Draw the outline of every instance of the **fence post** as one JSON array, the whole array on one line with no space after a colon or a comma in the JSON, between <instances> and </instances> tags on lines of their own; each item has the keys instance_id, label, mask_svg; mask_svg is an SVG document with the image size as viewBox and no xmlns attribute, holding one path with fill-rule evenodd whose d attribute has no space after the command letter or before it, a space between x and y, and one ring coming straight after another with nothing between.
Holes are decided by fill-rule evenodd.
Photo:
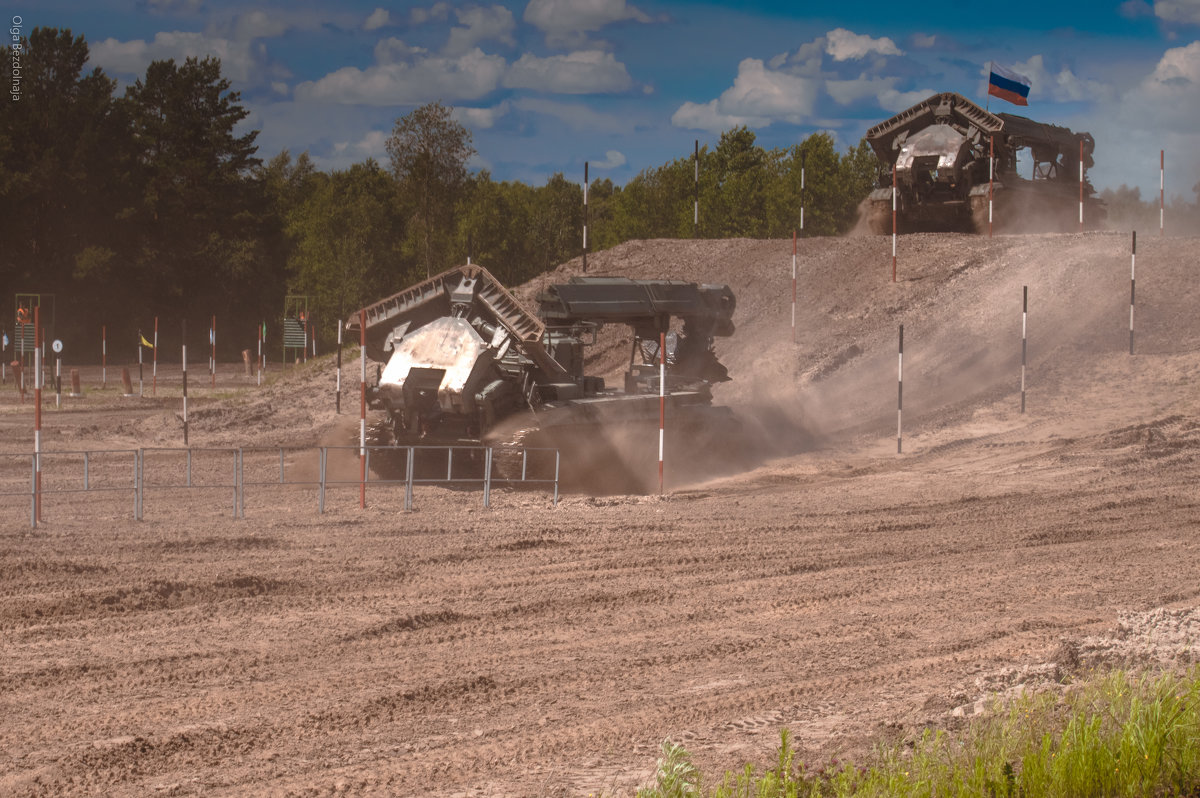
<instances>
[{"instance_id":1,"label":"fence post","mask_svg":"<svg viewBox=\"0 0 1200 798\"><path fill-rule=\"evenodd\" d=\"M319 513L323 515L325 502L326 476L327 448L323 446L319 448Z\"/></svg>"},{"instance_id":2,"label":"fence post","mask_svg":"<svg viewBox=\"0 0 1200 798\"><path fill-rule=\"evenodd\" d=\"M405 510L411 511L413 506L413 490L414 468L414 449L410 445L407 450L406 485Z\"/></svg>"},{"instance_id":3,"label":"fence post","mask_svg":"<svg viewBox=\"0 0 1200 798\"><path fill-rule=\"evenodd\" d=\"M37 454L31 455L31 527L37 529Z\"/></svg>"},{"instance_id":4,"label":"fence post","mask_svg":"<svg viewBox=\"0 0 1200 798\"><path fill-rule=\"evenodd\" d=\"M489 509L490 503L491 470L492 460L492 448L488 447L485 451L484 488L484 507Z\"/></svg>"}]
</instances>

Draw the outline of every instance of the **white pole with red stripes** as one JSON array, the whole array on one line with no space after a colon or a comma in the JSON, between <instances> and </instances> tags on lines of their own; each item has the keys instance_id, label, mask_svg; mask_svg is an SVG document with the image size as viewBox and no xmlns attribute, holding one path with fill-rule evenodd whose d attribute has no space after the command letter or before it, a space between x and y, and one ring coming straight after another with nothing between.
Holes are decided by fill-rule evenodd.
<instances>
[{"instance_id":1,"label":"white pole with red stripes","mask_svg":"<svg viewBox=\"0 0 1200 798\"><path fill-rule=\"evenodd\" d=\"M665 388L666 384L665 373L666 350L665 345L665 331L660 331L660 417L659 440L659 454L658 471L660 496L664 491L664 468L665 416Z\"/></svg>"},{"instance_id":2,"label":"white pole with red stripes","mask_svg":"<svg viewBox=\"0 0 1200 798\"><path fill-rule=\"evenodd\" d=\"M1160 235L1164 235L1165 199L1165 150L1160 150Z\"/></svg>"},{"instance_id":3,"label":"white pole with red stripes","mask_svg":"<svg viewBox=\"0 0 1200 798\"><path fill-rule=\"evenodd\" d=\"M794 229L793 234L792 273L792 305L791 312L792 342L796 343L796 316L797 294L797 235Z\"/></svg>"}]
</instances>

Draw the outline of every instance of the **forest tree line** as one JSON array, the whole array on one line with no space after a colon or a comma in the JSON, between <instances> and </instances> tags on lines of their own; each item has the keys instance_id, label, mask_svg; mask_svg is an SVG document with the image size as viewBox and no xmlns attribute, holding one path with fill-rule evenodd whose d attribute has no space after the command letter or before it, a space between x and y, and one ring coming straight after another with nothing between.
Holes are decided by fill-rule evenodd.
<instances>
[{"instance_id":1,"label":"forest tree line","mask_svg":"<svg viewBox=\"0 0 1200 798\"><path fill-rule=\"evenodd\" d=\"M119 95L116 82L97 67L87 71L88 43L68 30L37 27L22 43L23 89L20 102L8 102L0 119L0 207L6 232L0 263L0 325L13 330L14 293L54 294L54 331L79 363L98 359L97 332L105 324L109 341L133 342L159 319L172 342L183 319L199 339L217 315L219 356L230 357L255 342L258 321L268 321L268 351L277 346L285 295L307 295L323 350L332 342L337 318L469 258L511 287L582 253L583 186L557 173L538 187L466 170L473 148L471 135L440 102L421 107L396 120L384 164L370 159L343 169L321 171L305 153L259 158L256 131L242 132L247 112L215 58L157 61ZM876 181L876 160L864 141L840 154L831 135L817 132L791 148L763 149L750 129L741 127L723 133L715 147L699 148L699 227L693 225L696 161L690 150L670 163L645 169L620 187L608 179L592 180L588 188L588 250L595 252L632 239L668 238L787 237L799 226L802 201L806 235L837 235L854 226L858 205Z\"/></svg>"}]
</instances>

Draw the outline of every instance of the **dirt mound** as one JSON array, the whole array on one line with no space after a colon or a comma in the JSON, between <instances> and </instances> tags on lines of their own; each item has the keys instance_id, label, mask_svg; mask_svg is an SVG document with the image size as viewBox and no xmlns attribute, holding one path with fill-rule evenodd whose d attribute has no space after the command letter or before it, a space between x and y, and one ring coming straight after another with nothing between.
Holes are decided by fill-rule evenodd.
<instances>
[{"instance_id":1,"label":"dirt mound","mask_svg":"<svg viewBox=\"0 0 1200 798\"><path fill-rule=\"evenodd\" d=\"M1129 250L1124 234L1059 236L902 236L896 283L891 280L890 239L868 237L800 242L796 341L791 340L791 241L645 241L589 256L590 272L731 284L738 298L737 334L716 344L733 378L715 394L738 423L690 436L722 469L667 448L668 495L565 496L556 509L541 492L493 490L488 511L476 490L417 486L413 512L404 512L404 489L371 483L362 509L356 462L331 463L347 480L319 497L315 486L271 486L273 470L245 490L245 519L232 520L230 490L148 489L141 523L132 521L128 459L90 463L94 492L46 495L44 523L29 529L31 409L6 385L0 396L0 560L0 674L9 711L0 725L0 794L221 795L248 794L518 795L628 794L649 778L661 739L683 742L706 773L769 760L783 726L810 767L983 711L989 695L1055 686L1067 675L1115 663L1173 669L1197 661L1198 550L1195 487L1200 481L1200 335L1195 238L1139 241L1135 353L1129 356ZM357 364L347 367L342 416L335 414L332 364L326 359L262 387L228 374L195 395L194 445L276 445L355 440ZM179 388L159 375L158 397L126 398L97 391L43 416L46 449L121 448L179 442ZM629 350L623 329L607 328L593 360L595 371L620 373ZM896 455L897 331L904 323L904 454ZM82 461L49 458L46 486L79 490ZM1019 405L1022 286L1029 286L1027 412ZM578 260L518 290L524 298L580 269ZM627 440L655 470L657 435ZM758 447L754 462L738 463L735 435Z\"/></svg>"}]
</instances>

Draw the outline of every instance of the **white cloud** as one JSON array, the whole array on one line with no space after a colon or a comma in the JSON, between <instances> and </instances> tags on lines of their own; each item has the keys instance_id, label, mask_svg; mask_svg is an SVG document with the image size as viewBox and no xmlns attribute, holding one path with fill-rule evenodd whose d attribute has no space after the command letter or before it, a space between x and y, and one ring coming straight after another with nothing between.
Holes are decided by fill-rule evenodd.
<instances>
[{"instance_id":1,"label":"white cloud","mask_svg":"<svg viewBox=\"0 0 1200 798\"><path fill-rule=\"evenodd\" d=\"M519 88L566 94L601 93L622 92L633 84L624 64L618 62L612 54L594 50L542 58L526 53L510 67L502 85L508 88Z\"/></svg>"},{"instance_id":2,"label":"white cloud","mask_svg":"<svg viewBox=\"0 0 1200 798\"><path fill-rule=\"evenodd\" d=\"M1064 66L1056 74L1047 67L1043 55L1037 53L1026 61L1014 64L1012 69L1018 73L1030 78L1032 84L1030 91L1031 98L1043 98L1058 102L1089 101L1105 101L1113 98L1113 90L1104 84L1076 76L1071 69ZM985 66L982 71L985 81L988 68Z\"/></svg>"},{"instance_id":3,"label":"white cloud","mask_svg":"<svg viewBox=\"0 0 1200 798\"><path fill-rule=\"evenodd\" d=\"M1173 22L1196 25L1200 25L1200 0L1154 0L1154 14L1167 22Z\"/></svg>"},{"instance_id":4,"label":"white cloud","mask_svg":"<svg viewBox=\"0 0 1200 798\"><path fill-rule=\"evenodd\" d=\"M855 79L849 80L828 80L825 85L825 89L832 98L841 105L849 105L857 101L870 97L877 97L885 92L892 91L896 82L896 78L875 78L862 75Z\"/></svg>"},{"instance_id":5,"label":"white cloud","mask_svg":"<svg viewBox=\"0 0 1200 798\"><path fill-rule=\"evenodd\" d=\"M272 90L279 95L286 96L289 92L289 88L287 83L283 81L272 81L271 86Z\"/></svg>"},{"instance_id":6,"label":"white cloud","mask_svg":"<svg viewBox=\"0 0 1200 798\"><path fill-rule=\"evenodd\" d=\"M381 161L387 158L386 145L387 133L377 130L371 130L357 141L340 141L334 143L333 148L335 154L341 156L350 156L357 162L369 157Z\"/></svg>"},{"instance_id":7,"label":"white cloud","mask_svg":"<svg viewBox=\"0 0 1200 798\"><path fill-rule=\"evenodd\" d=\"M452 117L465 126L472 129L489 129L495 126L496 121L508 114L511 106L507 100L492 108L471 108L456 106L452 111Z\"/></svg>"},{"instance_id":8,"label":"white cloud","mask_svg":"<svg viewBox=\"0 0 1200 798\"><path fill-rule=\"evenodd\" d=\"M421 25L431 21L446 21L449 15L450 7L449 3L445 2L438 2L429 8L412 8L410 15L410 19L414 25Z\"/></svg>"},{"instance_id":9,"label":"white cloud","mask_svg":"<svg viewBox=\"0 0 1200 798\"><path fill-rule=\"evenodd\" d=\"M819 81L767 68L761 60L748 58L741 62L733 85L714 100L704 104L684 103L671 118L675 126L717 132L738 126L765 126L776 120L784 120L798 125L810 120L818 96Z\"/></svg>"},{"instance_id":10,"label":"white cloud","mask_svg":"<svg viewBox=\"0 0 1200 798\"><path fill-rule=\"evenodd\" d=\"M585 105L562 103L544 99L527 97L513 101L513 107L521 111L549 116L565 123L574 131L594 133L627 133L632 127L631 121L626 118L598 112Z\"/></svg>"},{"instance_id":11,"label":"white cloud","mask_svg":"<svg viewBox=\"0 0 1200 798\"><path fill-rule=\"evenodd\" d=\"M295 87L294 93L297 100L370 105L398 105L419 104L436 100L449 102L478 99L496 89L507 65L503 57L490 55L476 48L456 58L440 56L419 57L410 62L382 63L363 70L353 67L344 67L316 81L302 82Z\"/></svg>"},{"instance_id":12,"label":"white cloud","mask_svg":"<svg viewBox=\"0 0 1200 798\"><path fill-rule=\"evenodd\" d=\"M473 6L455 12L460 25L452 28L444 52L448 55L459 55L470 50L481 41L494 39L510 45L516 44L511 34L516 25L511 10L499 5L494 5L488 8Z\"/></svg>"},{"instance_id":13,"label":"white cloud","mask_svg":"<svg viewBox=\"0 0 1200 798\"><path fill-rule=\"evenodd\" d=\"M584 42L587 34L601 29L609 24L625 20L632 20L644 23L652 22L651 18L639 9L628 4L623 0L530 0L524 11L524 20L543 32L549 46L578 46Z\"/></svg>"},{"instance_id":14,"label":"white cloud","mask_svg":"<svg viewBox=\"0 0 1200 798\"><path fill-rule=\"evenodd\" d=\"M895 113L905 110L938 93L937 91L926 89L904 92L898 91L893 88L883 90L876 96L882 109Z\"/></svg>"},{"instance_id":15,"label":"white cloud","mask_svg":"<svg viewBox=\"0 0 1200 798\"><path fill-rule=\"evenodd\" d=\"M377 7L367 18L363 23L362 28L366 31L373 31L392 24L389 11L386 9Z\"/></svg>"},{"instance_id":16,"label":"white cloud","mask_svg":"<svg viewBox=\"0 0 1200 798\"><path fill-rule=\"evenodd\" d=\"M627 163L626 155L616 150L607 150L605 154L605 161L591 162L591 165L598 169L606 170L621 167Z\"/></svg>"},{"instance_id":17,"label":"white cloud","mask_svg":"<svg viewBox=\"0 0 1200 798\"><path fill-rule=\"evenodd\" d=\"M396 63L408 60L427 54L425 49L418 47L412 47L394 36L378 41L374 49L374 56L377 64L387 64Z\"/></svg>"},{"instance_id":18,"label":"white cloud","mask_svg":"<svg viewBox=\"0 0 1200 798\"><path fill-rule=\"evenodd\" d=\"M891 38L885 37L874 39L864 34L856 34L843 28L838 28L826 33L826 52L838 62L854 59L861 59L873 53L881 55L904 55Z\"/></svg>"},{"instance_id":19,"label":"white cloud","mask_svg":"<svg viewBox=\"0 0 1200 798\"><path fill-rule=\"evenodd\" d=\"M296 25L285 15L277 13L270 13L260 10L257 10L238 15L234 28L234 37L239 40L258 38L272 38L280 36Z\"/></svg>"},{"instance_id":20,"label":"white cloud","mask_svg":"<svg viewBox=\"0 0 1200 798\"><path fill-rule=\"evenodd\" d=\"M233 80L246 81L259 71L257 67L266 57L261 48L253 46L250 40L234 40L200 33L174 31L157 33L151 42L139 39L122 42L114 37L90 44L90 63L113 73L126 75L143 73L152 61L174 59L181 61L188 57L204 58L212 55L220 59L223 75Z\"/></svg>"}]
</instances>

